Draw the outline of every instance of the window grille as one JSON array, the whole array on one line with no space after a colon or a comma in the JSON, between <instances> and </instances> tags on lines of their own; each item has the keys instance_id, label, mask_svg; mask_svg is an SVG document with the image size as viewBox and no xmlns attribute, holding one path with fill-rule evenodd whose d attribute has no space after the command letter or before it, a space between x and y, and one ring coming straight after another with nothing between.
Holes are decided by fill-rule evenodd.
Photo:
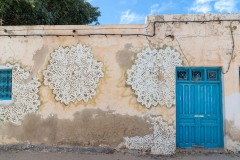
<instances>
[{"instance_id":1,"label":"window grille","mask_svg":"<svg viewBox=\"0 0 240 160\"><path fill-rule=\"evenodd\" d=\"M11 100L12 98L12 70L10 69L0 69L0 100Z\"/></svg>"}]
</instances>

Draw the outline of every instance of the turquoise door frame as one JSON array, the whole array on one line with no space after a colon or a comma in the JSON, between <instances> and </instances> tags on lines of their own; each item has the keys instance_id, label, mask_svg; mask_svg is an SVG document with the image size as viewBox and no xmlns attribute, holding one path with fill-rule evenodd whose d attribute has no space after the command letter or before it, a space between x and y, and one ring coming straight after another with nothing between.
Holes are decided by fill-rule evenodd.
<instances>
[{"instance_id":1,"label":"turquoise door frame","mask_svg":"<svg viewBox=\"0 0 240 160\"><path fill-rule=\"evenodd\" d=\"M223 148L224 144L223 139L223 122L222 99L222 85L221 68L213 67L178 67L176 70L176 135L177 147L184 148L200 147L209 148Z\"/></svg>"}]
</instances>

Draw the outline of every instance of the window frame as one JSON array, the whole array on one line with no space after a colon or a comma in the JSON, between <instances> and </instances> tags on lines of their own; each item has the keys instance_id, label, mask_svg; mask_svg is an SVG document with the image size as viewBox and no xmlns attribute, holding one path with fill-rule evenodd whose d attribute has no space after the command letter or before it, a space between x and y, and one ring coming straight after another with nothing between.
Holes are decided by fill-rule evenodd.
<instances>
[{"instance_id":1,"label":"window frame","mask_svg":"<svg viewBox=\"0 0 240 160\"><path fill-rule=\"evenodd\" d=\"M7 103L12 102L13 98L12 93L13 88L12 90L13 74L12 75L13 70L12 67L0 66L0 71L11 71L10 75L11 77L10 81L11 80L9 87L10 87L10 91L8 92L10 92L10 96L6 97L7 98L1 97L0 98L0 104L9 104ZM0 89L2 87L1 83L0 85ZM8 81L8 80L9 79L5 80ZM0 76L1 78L1 74Z\"/></svg>"}]
</instances>

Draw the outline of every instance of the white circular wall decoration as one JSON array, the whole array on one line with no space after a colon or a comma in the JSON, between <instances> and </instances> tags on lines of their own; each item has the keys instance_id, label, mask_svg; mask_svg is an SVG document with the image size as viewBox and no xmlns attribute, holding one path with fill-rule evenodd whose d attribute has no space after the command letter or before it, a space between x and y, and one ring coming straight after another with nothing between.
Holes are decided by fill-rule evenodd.
<instances>
[{"instance_id":1,"label":"white circular wall decoration","mask_svg":"<svg viewBox=\"0 0 240 160\"><path fill-rule=\"evenodd\" d=\"M166 155L170 155L174 153L176 149L176 140L175 142L176 137L176 133L175 129L172 125L168 125L167 123L163 121L162 117L158 116L159 117L152 117L150 118L150 122L152 125L153 130L153 134L149 134L142 137L138 136L132 137L124 137L124 145L129 149L143 150L144 151L151 150L151 153L154 154Z\"/></svg>"},{"instance_id":2,"label":"white circular wall decoration","mask_svg":"<svg viewBox=\"0 0 240 160\"><path fill-rule=\"evenodd\" d=\"M96 90L98 82L99 82L100 78L104 76L102 69L103 64L94 59L93 55L90 49L83 45L79 44L70 48L66 47L67 48L60 47L51 54L51 59L49 64L46 69L43 73L44 77L44 84L49 86L53 91L56 100L61 102L67 105L71 102L79 101L82 100L86 102L90 99L96 94Z\"/></svg>"},{"instance_id":3,"label":"white circular wall decoration","mask_svg":"<svg viewBox=\"0 0 240 160\"><path fill-rule=\"evenodd\" d=\"M20 124L22 119L26 114L31 113L37 111L40 104L39 95L38 96L39 89L37 88L41 85L37 77L33 77L35 78L29 80L30 76L30 73L21 68L19 64L13 64L15 65L10 64L6 64L6 66L12 68L12 98L11 102L8 102L9 104L0 103L0 120L4 121L8 121L16 124Z\"/></svg>"},{"instance_id":4,"label":"white circular wall decoration","mask_svg":"<svg viewBox=\"0 0 240 160\"><path fill-rule=\"evenodd\" d=\"M137 101L149 108L152 106L163 105L170 107L175 104L175 72L176 66L182 66L182 61L179 53L169 47L165 49L158 49L160 50L147 48L142 51L143 52L138 53L137 58L134 65L127 72L128 77L126 83L131 86L137 96Z\"/></svg>"}]
</instances>

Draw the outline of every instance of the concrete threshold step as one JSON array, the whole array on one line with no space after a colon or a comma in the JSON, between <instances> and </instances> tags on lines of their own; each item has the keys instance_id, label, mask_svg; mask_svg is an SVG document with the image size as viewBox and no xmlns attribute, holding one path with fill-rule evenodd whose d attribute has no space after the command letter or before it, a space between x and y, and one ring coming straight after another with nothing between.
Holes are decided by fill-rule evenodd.
<instances>
[{"instance_id":1,"label":"concrete threshold step","mask_svg":"<svg viewBox=\"0 0 240 160\"><path fill-rule=\"evenodd\" d=\"M216 148L212 149L204 148L185 148L187 149L183 148L177 148L176 151L176 153L182 153L195 154L199 154L197 153L201 154L205 154L203 153L208 154L215 153L220 154L224 154L229 152L226 151L222 148Z\"/></svg>"}]
</instances>

